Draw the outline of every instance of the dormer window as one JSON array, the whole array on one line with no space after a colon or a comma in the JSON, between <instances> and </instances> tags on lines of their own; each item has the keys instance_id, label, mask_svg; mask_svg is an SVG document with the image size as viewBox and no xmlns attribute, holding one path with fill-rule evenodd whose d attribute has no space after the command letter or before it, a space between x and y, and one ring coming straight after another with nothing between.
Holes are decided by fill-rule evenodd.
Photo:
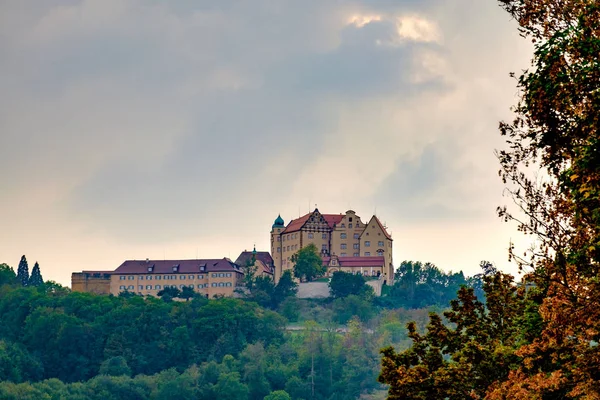
<instances>
[{"instance_id":1,"label":"dormer window","mask_svg":"<svg viewBox=\"0 0 600 400\"><path fill-rule=\"evenodd\" d=\"M179 264L177 264L173 266L172 271L174 272L178 272L179 268Z\"/></svg>"},{"instance_id":2,"label":"dormer window","mask_svg":"<svg viewBox=\"0 0 600 400\"><path fill-rule=\"evenodd\" d=\"M206 265L205 267L205 265L201 265L203 266L200 266L200 270L201 272L205 272Z\"/></svg>"},{"instance_id":3,"label":"dormer window","mask_svg":"<svg viewBox=\"0 0 600 400\"><path fill-rule=\"evenodd\" d=\"M148 266L148 272L153 272L154 266L154 264L150 266Z\"/></svg>"}]
</instances>

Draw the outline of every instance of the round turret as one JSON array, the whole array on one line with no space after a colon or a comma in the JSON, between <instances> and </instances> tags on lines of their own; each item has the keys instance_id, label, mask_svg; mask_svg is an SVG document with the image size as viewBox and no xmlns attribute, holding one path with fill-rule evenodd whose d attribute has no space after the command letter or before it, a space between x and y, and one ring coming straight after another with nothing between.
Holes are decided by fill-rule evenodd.
<instances>
[{"instance_id":1,"label":"round turret","mask_svg":"<svg viewBox=\"0 0 600 400\"><path fill-rule=\"evenodd\" d=\"M274 223L272 227L273 228L280 227L284 227L284 220L282 219L280 215L279 214Z\"/></svg>"}]
</instances>

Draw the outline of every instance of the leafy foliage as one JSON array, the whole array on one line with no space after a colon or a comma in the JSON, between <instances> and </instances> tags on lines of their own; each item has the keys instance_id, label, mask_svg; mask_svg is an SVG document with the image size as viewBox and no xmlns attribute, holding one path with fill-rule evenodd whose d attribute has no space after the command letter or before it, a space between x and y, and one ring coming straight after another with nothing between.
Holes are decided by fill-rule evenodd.
<instances>
[{"instance_id":1,"label":"leafy foliage","mask_svg":"<svg viewBox=\"0 0 600 400\"><path fill-rule=\"evenodd\" d=\"M359 295L371 288L366 285L365 278L360 274L355 274L339 271L335 271L329 283L330 291L332 297L337 298L346 297L350 295Z\"/></svg>"},{"instance_id":2,"label":"leafy foliage","mask_svg":"<svg viewBox=\"0 0 600 400\"><path fill-rule=\"evenodd\" d=\"M457 292L461 286L468 283L462 271L457 273L450 272L446 273L441 270L433 264L410 261L403 261L396 271L394 284L390 288L387 295L377 300L380 305L387 307L400 307L416 309L438 305L436 306L447 307L451 299L455 298Z\"/></svg>"},{"instance_id":3,"label":"leafy foliage","mask_svg":"<svg viewBox=\"0 0 600 400\"><path fill-rule=\"evenodd\" d=\"M407 325L409 336L413 343L408 350L397 354L392 347L383 349L382 371L379 380L390 385L388 399L418 399L443 398L451 400L483 398L491 384L507 378L511 369L522 360L514 352L527 340L532 340L539 332L523 318L524 310L535 301L523 286L514 285L512 276L497 273L492 276L484 276L484 289L487 300L487 307L477 299L472 288L463 287L458 291L458 299L451 301L451 310L444 312L444 316L452 325L445 325L442 318L436 313L430 313L430 321L425 335L419 334L413 321Z\"/></svg>"},{"instance_id":4,"label":"leafy foliage","mask_svg":"<svg viewBox=\"0 0 600 400\"><path fill-rule=\"evenodd\" d=\"M325 273L326 269L319 254L317 247L312 242L310 244L302 248L291 257L291 261L295 264L293 269L295 278L306 281L311 281L315 278L321 276Z\"/></svg>"},{"instance_id":5,"label":"leafy foliage","mask_svg":"<svg viewBox=\"0 0 600 400\"><path fill-rule=\"evenodd\" d=\"M13 284L16 280L16 276L13 269L8 265L4 263L0 263L0 286L1 286L5 284Z\"/></svg>"}]
</instances>

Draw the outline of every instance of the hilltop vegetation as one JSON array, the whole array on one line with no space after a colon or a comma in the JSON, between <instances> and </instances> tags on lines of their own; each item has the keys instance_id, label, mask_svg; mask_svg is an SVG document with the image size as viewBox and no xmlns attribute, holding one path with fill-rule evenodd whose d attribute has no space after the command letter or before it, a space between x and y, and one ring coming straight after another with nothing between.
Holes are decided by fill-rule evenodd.
<instances>
[{"instance_id":1,"label":"hilltop vegetation","mask_svg":"<svg viewBox=\"0 0 600 400\"><path fill-rule=\"evenodd\" d=\"M166 398L215 399L262 399L270 394L272 398L311 399L356 399L362 394L385 389L377 381L380 361L379 348L391 345L404 349L411 343L404 325L414 320L419 330L424 332L429 310L422 308L394 308L390 304L402 304L403 298L395 299L398 288L411 282L416 291L410 298L414 300L420 293L432 291L431 285L446 285L453 274L446 274L429 264L404 262L437 279L426 279L419 273L400 279L386 301L375 297L362 276L337 273L331 283L335 298L315 300L294 298L295 285L288 274L277 286L264 277L248 279L244 299L222 298L209 300L195 296L185 297L187 301L175 301L173 296L165 295L161 298L144 297L126 293L118 297L73 292L56 284L24 287L9 266L0 267L0 313L3 323L0 327L0 398L13 399L68 398L91 399L157 399ZM430 299L420 302L429 306L445 307Z\"/></svg>"}]
</instances>

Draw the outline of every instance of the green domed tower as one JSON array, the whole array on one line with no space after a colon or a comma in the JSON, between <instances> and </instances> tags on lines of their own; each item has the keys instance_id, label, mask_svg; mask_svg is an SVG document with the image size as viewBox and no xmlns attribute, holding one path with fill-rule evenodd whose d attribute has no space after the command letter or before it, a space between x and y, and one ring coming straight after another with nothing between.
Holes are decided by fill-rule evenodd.
<instances>
[{"instance_id":1,"label":"green domed tower","mask_svg":"<svg viewBox=\"0 0 600 400\"><path fill-rule=\"evenodd\" d=\"M279 214L272 225L271 236L271 255L274 261L275 268L275 272L274 277L276 283L281 276L282 272L282 268L281 237L281 233L285 228L284 220Z\"/></svg>"}]
</instances>

